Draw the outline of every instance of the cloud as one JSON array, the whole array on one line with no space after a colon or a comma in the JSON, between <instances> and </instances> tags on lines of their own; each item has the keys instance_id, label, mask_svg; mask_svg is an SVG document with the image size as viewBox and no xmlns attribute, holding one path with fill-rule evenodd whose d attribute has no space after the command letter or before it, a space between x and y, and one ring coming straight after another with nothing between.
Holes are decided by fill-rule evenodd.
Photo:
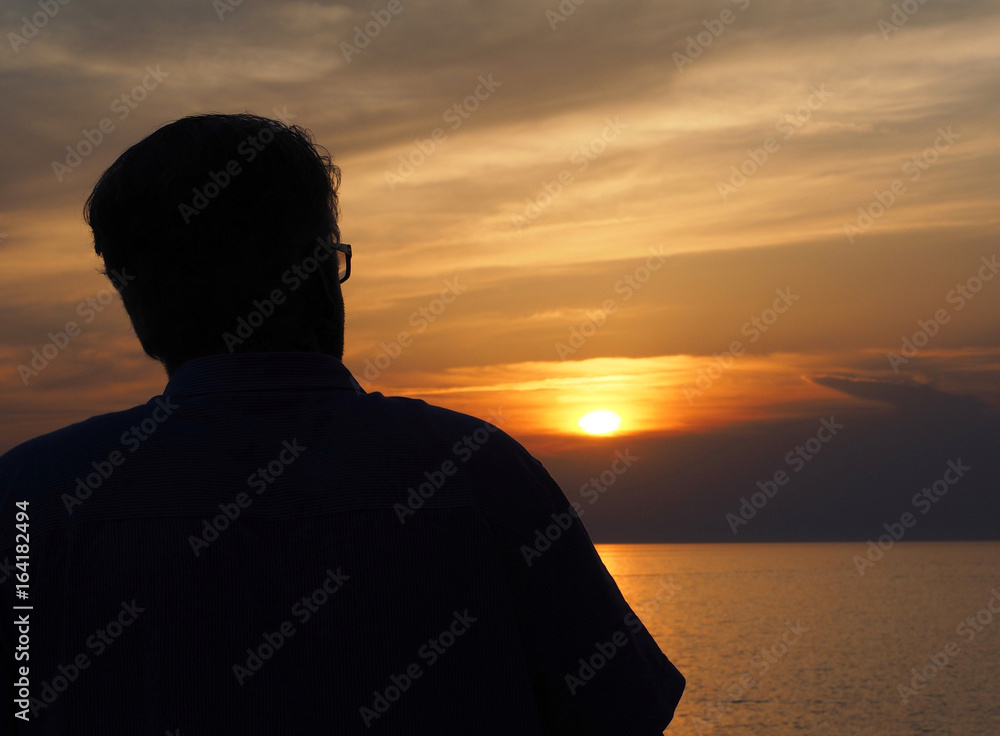
<instances>
[{"instance_id":1,"label":"cloud","mask_svg":"<svg viewBox=\"0 0 1000 736\"><path fill-rule=\"evenodd\" d=\"M929 422L933 417L944 414L955 415L979 415L990 409L990 404L973 396L962 396L943 391L928 385L903 382L892 382L875 379L821 375L810 378L814 383L834 389L848 395L868 400L887 403L895 407L901 416Z\"/></svg>"},{"instance_id":2,"label":"cloud","mask_svg":"<svg viewBox=\"0 0 1000 736\"><path fill-rule=\"evenodd\" d=\"M99 174L126 148L169 121L201 111L289 113L333 153L343 171L342 230L356 250L352 279L346 286L348 366L358 374L405 330L415 339L378 378L379 391L415 394L478 414L500 397L519 411L520 426L532 447L577 446L579 437L558 437L590 399L627 400L636 426L675 438L805 420L831 409L877 418L923 453L940 439L926 424L939 420L993 431L983 405L1000 406L1000 280L987 282L960 306L949 298L997 248L995 176L1000 160L995 111L1000 13L991 1L925 3L887 39L877 25L893 13L892 2L677 2L587 0L553 28L546 14L560 3L411 0L348 61L342 49L379 9L328 2L242 3L221 20L206 0L68 3L16 54L8 48L0 76L6 95L0 118L9 145L0 148L1 315L9 326L1 352L7 445L93 413L134 405L163 388L163 369L143 356L117 303L28 388L20 386L15 367L75 315L78 303L105 288L80 212ZM169 74L60 182L51 169L157 63ZM896 374L888 358L942 309L949 318ZM746 351L693 403L682 392L738 341ZM420 332L412 319L455 277L469 287ZM674 61L726 8L735 16L682 70ZM610 301L617 307L564 361L556 351ZM451 128L444 116L473 95L482 74L501 83ZM664 266L634 287L651 248L670 254ZM801 298L771 321L776 292L788 289ZM418 160L403 182L390 188L386 175L400 170L400 158ZM25 10L5 5L0 27L18 29ZM859 209L871 211L871 224L849 240L844 225L859 222ZM625 124L621 134L597 144L609 118ZM932 150L942 127L959 135L945 150ZM420 148L438 127L448 134L428 155ZM878 198L898 180L906 189L885 206ZM740 183L724 199L719 183ZM698 452L726 452L721 441Z\"/></svg>"}]
</instances>

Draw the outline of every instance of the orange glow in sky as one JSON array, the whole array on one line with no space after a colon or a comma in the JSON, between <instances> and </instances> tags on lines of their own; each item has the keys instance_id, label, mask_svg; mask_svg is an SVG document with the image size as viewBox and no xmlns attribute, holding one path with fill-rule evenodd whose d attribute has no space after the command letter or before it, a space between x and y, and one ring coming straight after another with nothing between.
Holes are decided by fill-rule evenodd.
<instances>
[{"instance_id":1,"label":"orange glow in sky","mask_svg":"<svg viewBox=\"0 0 1000 736\"><path fill-rule=\"evenodd\" d=\"M367 390L413 397L483 417L498 406L511 414L510 431L532 449L593 446L593 436L667 436L770 421L792 421L846 408L892 409L880 396L900 383L1000 403L999 284L985 282L960 311L946 296L975 277L998 243L994 179L1000 154L992 87L999 55L1000 13L983 8L949 17L929 6L886 38L870 13L820 14L815 3L749 6L710 46L678 67L692 31L709 16L696 4L652 4L623 16L614 4L593 1L553 28L540 8L535 18L459 3L444 24L416 7L348 60L339 46L367 16L346 6L242 6L225 20L161 25L154 9L139 23L122 9L122 44L98 43L71 14L57 18L6 63L7 74L64 90L57 103L13 88L7 118L0 220L0 306L6 327L0 349L0 386L5 414L0 450L91 415L136 405L163 390L163 369L142 354L117 296L111 301L80 210L100 175L124 149L167 122L199 111L252 112L307 127L342 168L341 233L354 249L351 279L343 285L347 315L345 363ZM622 425L578 424L594 408L613 408ZM114 122L97 145L79 143L106 116ZM917 334L941 309L950 319L925 341ZM890 361L916 335L920 355ZM152 63L161 81L134 95ZM52 351L71 321L80 329L65 347Z\"/></svg>"}]
</instances>

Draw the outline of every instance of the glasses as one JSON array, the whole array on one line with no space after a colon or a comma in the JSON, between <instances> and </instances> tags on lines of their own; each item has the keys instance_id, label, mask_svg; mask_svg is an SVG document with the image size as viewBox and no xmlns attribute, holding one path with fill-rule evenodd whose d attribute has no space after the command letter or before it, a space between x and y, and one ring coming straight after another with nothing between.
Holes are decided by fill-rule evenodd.
<instances>
[{"instance_id":1,"label":"glasses","mask_svg":"<svg viewBox=\"0 0 1000 736\"><path fill-rule=\"evenodd\" d=\"M351 272L351 264L352 248L350 244L344 243L331 243L332 247L337 249L338 261L338 275L340 283L344 283L350 276Z\"/></svg>"},{"instance_id":2,"label":"glasses","mask_svg":"<svg viewBox=\"0 0 1000 736\"><path fill-rule=\"evenodd\" d=\"M316 238L318 246L313 253L313 257L317 260L326 260L326 258L321 258L320 253L325 250L328 255L330 249L335 249L337 253L339 283L343 283L350 277L351 271L351 267L352 245L345 243L333 242L333 236L332 234L324 238L321 236Z\"/></svg>"}]
</instances>

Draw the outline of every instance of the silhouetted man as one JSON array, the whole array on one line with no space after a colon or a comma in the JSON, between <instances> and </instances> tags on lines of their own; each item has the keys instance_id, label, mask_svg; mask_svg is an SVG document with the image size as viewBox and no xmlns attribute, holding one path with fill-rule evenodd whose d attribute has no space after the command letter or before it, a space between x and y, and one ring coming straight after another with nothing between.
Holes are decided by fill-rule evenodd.
<instances>
[{"instance_id":1,"label":"silhouetted man","mask_svg":"<svg viewBox=\"0 0 1000 736\"><path fill-rule=\"evenodd\" d=\"M102 176L84 208L96 245L146 354L164 363L169 379L162 395L129 410L100 415L24 443L0 458L4 620L0 630L14 688L12 721L31 734L573 734L660 734L672 717L685 682L623 599L566 497L541 464L497 424L410 399L364 392L343 364L345 314L340 284L350 276L351 246L339 242L338 169L303 129L251 115L201 115L170 123L126 151Z\"/></svg>"}]
</instances>

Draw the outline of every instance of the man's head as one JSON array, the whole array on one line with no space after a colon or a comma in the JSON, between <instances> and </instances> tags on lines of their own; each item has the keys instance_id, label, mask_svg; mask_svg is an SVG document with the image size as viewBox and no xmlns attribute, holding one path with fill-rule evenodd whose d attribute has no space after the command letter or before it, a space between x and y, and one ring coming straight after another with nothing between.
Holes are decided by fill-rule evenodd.
<instances>
[{"instance_id":1,"label":"man's head","mask_svg":"<svg viewBox=\"0 0 1000 736\"><path fill-rule=\"evenodd\" d=\"M325 241L340 242L338 195L340 172L326 151L302 128L247 114L232 115L212 114L187 117L162 127L124 152L101 177L84 206L84 217L93 230L96 253L104 258L105 270L118 290L145 353L163 362L170 376L186 360L211 354L248 351L309 350L343 357L344 307L337 272L337 254L318 245ZM312 271L317 246L326 258Z\"/></svg>"}]
</instances>

